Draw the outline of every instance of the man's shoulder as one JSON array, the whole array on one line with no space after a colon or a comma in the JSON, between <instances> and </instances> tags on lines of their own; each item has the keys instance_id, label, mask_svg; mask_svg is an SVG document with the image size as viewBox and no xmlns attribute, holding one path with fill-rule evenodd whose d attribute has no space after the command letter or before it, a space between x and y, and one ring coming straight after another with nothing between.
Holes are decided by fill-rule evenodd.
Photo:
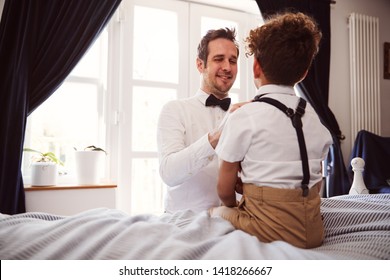
<instances>
[{"instance_id":1,"label":"man's shoulder","mask_svg":"<svg viewBox=\"0 0 390 280\"><path fill-rule=\"evenodd\" d=\"M184 108L190 106L197 105L199 102L198 98L195 96L190 97L184 98L172 100L168 102L163 106L166 108L174 109Z\"/></svg>"}]
</instances>

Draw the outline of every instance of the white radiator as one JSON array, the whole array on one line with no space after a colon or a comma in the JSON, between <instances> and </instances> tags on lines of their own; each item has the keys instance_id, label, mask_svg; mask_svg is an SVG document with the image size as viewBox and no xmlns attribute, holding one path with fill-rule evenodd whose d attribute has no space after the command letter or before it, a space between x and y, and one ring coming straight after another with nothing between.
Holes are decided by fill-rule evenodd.
<instances>
[{"instance_id":1,"label":"white radiator","mask_svg":"<svg viewBox=\"0 0 390 280\"><path fill-rule=\"evenodd\" d=\"M379 41L379 18L352 13L349 18L350 65L351 95L351 134L352 146L358 131L363 129L379 135L381 130L380 115L380 88L379 84L380 80Z\"/></svg>"}]
</instances>

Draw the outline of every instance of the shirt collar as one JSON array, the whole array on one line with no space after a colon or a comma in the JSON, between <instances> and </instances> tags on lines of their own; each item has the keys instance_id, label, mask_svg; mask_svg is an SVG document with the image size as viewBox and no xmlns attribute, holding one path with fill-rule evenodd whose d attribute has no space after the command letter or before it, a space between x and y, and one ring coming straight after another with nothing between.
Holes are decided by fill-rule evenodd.
<instances>
[{"instance_id":1,"label":"shirt collar","mask_svg":"<svg viewBox=\"0 0 390 280\"><path fill-rule=\"evenodd\" d=\"M207 98L208 98L209 94L206 93L200 89L197 89L199 90L195 93L197 94L195 95L198 100L199 100L204 106Z\"/></svg>"},{"instance_id":2,"label":"shirt collar","mask_svg":"<svg viewBox=\"0 0 390 280\"><path fill-rule=\"evenodd\" d=\"M272 84L268 84L270 85L266 85L262 86L257 90L256 95L266 94L271 93L276 93L292 95L296 95L293 87L291 86L284 86Z\"/></svg>"},{"instance_id":3,"label":"shirt collar","mask_svg":"<svg viewBox=\"0 0 390 280\"><path fill-rule=\"evenodd\" d=\"M196 99L197 98L204 106L206 102L206 100L209 96L209 94L200 89L199 88L195 95ZM229 97L228 95L226 98Z\"/></svg>"}]
</instances>

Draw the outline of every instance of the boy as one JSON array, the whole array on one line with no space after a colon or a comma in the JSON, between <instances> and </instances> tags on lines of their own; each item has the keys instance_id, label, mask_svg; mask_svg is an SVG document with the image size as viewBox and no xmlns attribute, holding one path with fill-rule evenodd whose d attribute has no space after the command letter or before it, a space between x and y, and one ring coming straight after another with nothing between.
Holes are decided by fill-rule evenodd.
<instances>
[{"instance_id":1,"label":"boy","mask_svg":"<svg viewBox=\"0 0 390 280\"><path fill-rule=\"evenodd\" d=\"M257 95L253 101L241 107L228 117L215 152L221 160L217 190L223 206L209 209L211 216L220 216L229 221L237 228L256 236L260 241L267 242L282 240L301 248L313 248L321 245L324 237L323 226L320 210L321 164L327 154L332 141L330 133L321 123L312 106L296 96L293 87L305 77L313 59L318 51L318 46L322 35L313 19L301 13L287 13L274 16L262 26L251 31L247 39L247 55L254 55L253 71L255 84L257 88ZM236 203L235 191L239 192L237 174L240 170L241 175L243 194L241 201Z\"/></svg>"}]
</instances>

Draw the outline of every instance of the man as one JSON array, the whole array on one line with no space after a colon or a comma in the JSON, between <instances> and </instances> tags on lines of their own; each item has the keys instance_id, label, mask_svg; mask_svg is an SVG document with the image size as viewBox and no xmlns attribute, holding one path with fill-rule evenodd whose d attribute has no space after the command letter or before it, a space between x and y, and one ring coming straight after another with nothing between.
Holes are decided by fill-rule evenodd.
<instances>
[{"instance_id":1,"label":"man","mask_svg":"<svg viewBox=\"0 0 390 280\"><path fill-rule=\"evenodd\" d=\"M201 76L201 83L200 88L194 96L186 99L171 101L164 106L159 117L157 133L157 138L160 166L160 174L163 181L168 185L165 200L165 212L173 212L184 209L188 209L198 212L220 204L215 187L217 182L218 170L218 160L214 150L218 142L221 132L218 128L228 109L230 104L228 93L235 81L238 69L237 62L239 54L238 44L235 39L235 30L228 28L208 31L199 44L196 62L197 68ZM223 102L219 105L215 103Z\"/></svg>"}]
</instances>

